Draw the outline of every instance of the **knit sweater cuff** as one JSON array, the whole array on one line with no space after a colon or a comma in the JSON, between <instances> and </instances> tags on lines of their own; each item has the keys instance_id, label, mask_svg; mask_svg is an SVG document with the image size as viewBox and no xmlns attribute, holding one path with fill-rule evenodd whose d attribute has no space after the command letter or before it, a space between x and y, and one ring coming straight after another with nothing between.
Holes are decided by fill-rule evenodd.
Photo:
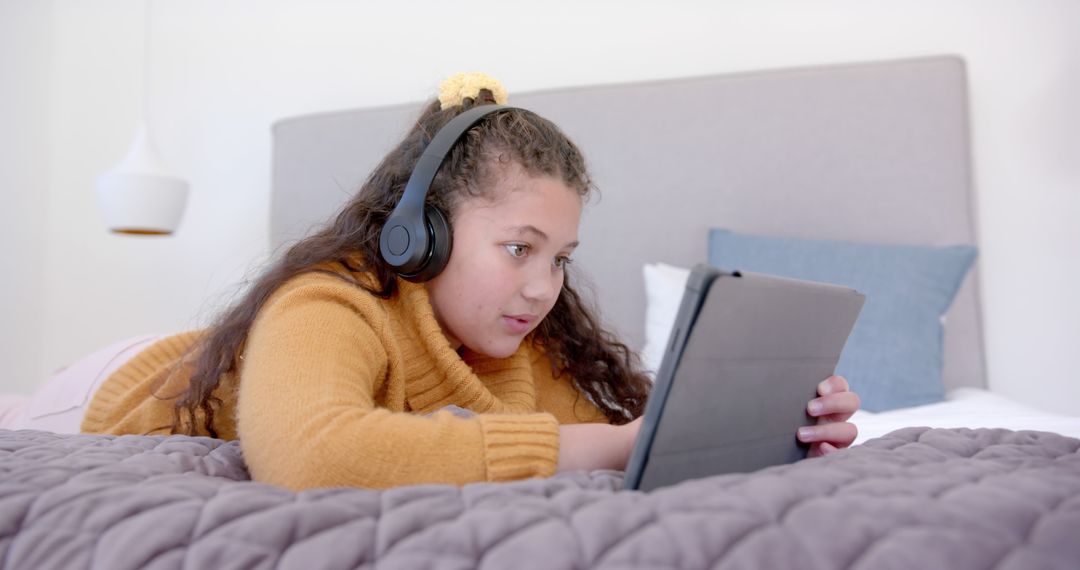
<instances>
[{"instance_id":1,"label":"knit sweater cuff","mask_svg":"<svg viewBox=\"0 0 1080 570\"><path fill-rule=\"evenodd\" d=\"M487 474L488 481L503 481L523 479L533 477L549 477L555 474L558 459L559 445L559 424L553 415L544 413L526 415L482 414L478 415L484 440Z\"/></svg>"}]
</instances>

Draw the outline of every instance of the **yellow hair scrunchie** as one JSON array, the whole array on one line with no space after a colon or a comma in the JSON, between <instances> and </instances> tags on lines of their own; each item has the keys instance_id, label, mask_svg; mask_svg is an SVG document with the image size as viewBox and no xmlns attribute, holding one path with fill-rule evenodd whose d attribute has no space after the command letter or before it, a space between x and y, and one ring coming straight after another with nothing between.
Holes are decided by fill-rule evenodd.
<instances>
[{"instance_id":1,"label":"yellow hair scrunchie","mask_svg":"<svg viewBox=\"0 0 1080 570\"><path fill-rule=\"evenodd\" d=\"M439 87L439 99L442 110L454 106L461 105L465 98L477 99L482 89L490 90L497 104L505 104L507 100L507 92L499 81L487 74L475 73L460 73L452 76L443 81Z\"/></svg>"}]
</instances>

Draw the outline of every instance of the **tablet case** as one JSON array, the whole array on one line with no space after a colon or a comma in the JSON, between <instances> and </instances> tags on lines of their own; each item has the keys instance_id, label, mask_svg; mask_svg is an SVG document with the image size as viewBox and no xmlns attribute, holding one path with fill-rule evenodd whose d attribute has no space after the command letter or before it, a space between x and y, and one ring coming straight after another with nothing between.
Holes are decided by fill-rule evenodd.
<instances>
[{"instance_id":1,"label":"tablet case","mask_svg":"<svg viewBox=\"0 0 1080 570\"><path fill-rule=\"evenodd\" d=\"M728 273L707 265L698 265L691 273L664 357L648 402L624 481L624 489L649 490L688 479L732 472L746 472L805 458L809 446L796 441L796 429L816 421L806 413L806 403L817 395L817 384L834 373L838 359L866 298L861 293L846 287L745 272Z\"/></svg>"}]
</instances>

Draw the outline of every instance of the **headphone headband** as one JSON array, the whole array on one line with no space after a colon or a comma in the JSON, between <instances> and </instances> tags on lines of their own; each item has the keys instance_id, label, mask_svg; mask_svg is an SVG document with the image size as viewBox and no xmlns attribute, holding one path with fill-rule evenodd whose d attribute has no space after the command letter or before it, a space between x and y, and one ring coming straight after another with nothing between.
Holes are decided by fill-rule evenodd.
<instances>
[{"instance_id":1,"label":"headphone headband","mask_svg":"<svg viewBox=\"0 0 1080 570\"><path fill-rule=\"evenodd\" d=\"M472 108L455 117L440 129L424 151L414 167L406 186L401 199L385 223L380 235L380 252L385 262L401 276L412 281L424 281L432 278L442 270L449 257L452 236L447 219L437 208L425 208L426 197L437 172L453 147L469 129L488 115L511 107L503 105L481 105Z\"/></svg>"},{"instance_id":2,"label":"headphone headband","mask_svg":"<svg viewBox=\"0 0 1080 570\"><path fill-rule=\"evenodd\" d=\"M508 108L504 105L483 105L474 107L455 117L439 130L422 154L413 169L400 202L395 211L409 212L418 211L422 208L431 184L446 156L461 137L473 126L486 116L497 111Z\"/></svg>"}]
</instances>

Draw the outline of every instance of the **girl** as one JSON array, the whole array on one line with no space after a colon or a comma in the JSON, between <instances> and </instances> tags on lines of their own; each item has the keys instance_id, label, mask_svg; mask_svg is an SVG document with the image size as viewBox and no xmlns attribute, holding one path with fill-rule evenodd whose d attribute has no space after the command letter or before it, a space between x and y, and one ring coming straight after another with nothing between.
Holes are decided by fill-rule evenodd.
<instances>
[{"instance_id":1,"label":"girl","mask_svg":"<svg viewBox=\"0 0 1080 570\"><path fill-rule=\"evenodd\" d=\"M87 407L73 412L85 433L184 434L239 439L253 479L296 489L335 486L388 487L407 484L513 480L575 469L624 469L635 438L650 384L632 352L605 330L566 279L590 182L579 150L554 124L530 112L508 107L482 117L446 154L425 198L428 209L444 213L453 234L445 268L417 284L394 272L380 248L380 236L423 152L449 120L477 106L505 102L505 92L495 80L475 74L449 79L403 140L388 154L331 224L293 246L255 282L250 291L207 330L137 341L98 356L102 379ZM821 423L798 434L816 456L851 444L856 430L847 421L859 404L841 377L825 379L808 409Z\"/></svg>"}]
</instances>

